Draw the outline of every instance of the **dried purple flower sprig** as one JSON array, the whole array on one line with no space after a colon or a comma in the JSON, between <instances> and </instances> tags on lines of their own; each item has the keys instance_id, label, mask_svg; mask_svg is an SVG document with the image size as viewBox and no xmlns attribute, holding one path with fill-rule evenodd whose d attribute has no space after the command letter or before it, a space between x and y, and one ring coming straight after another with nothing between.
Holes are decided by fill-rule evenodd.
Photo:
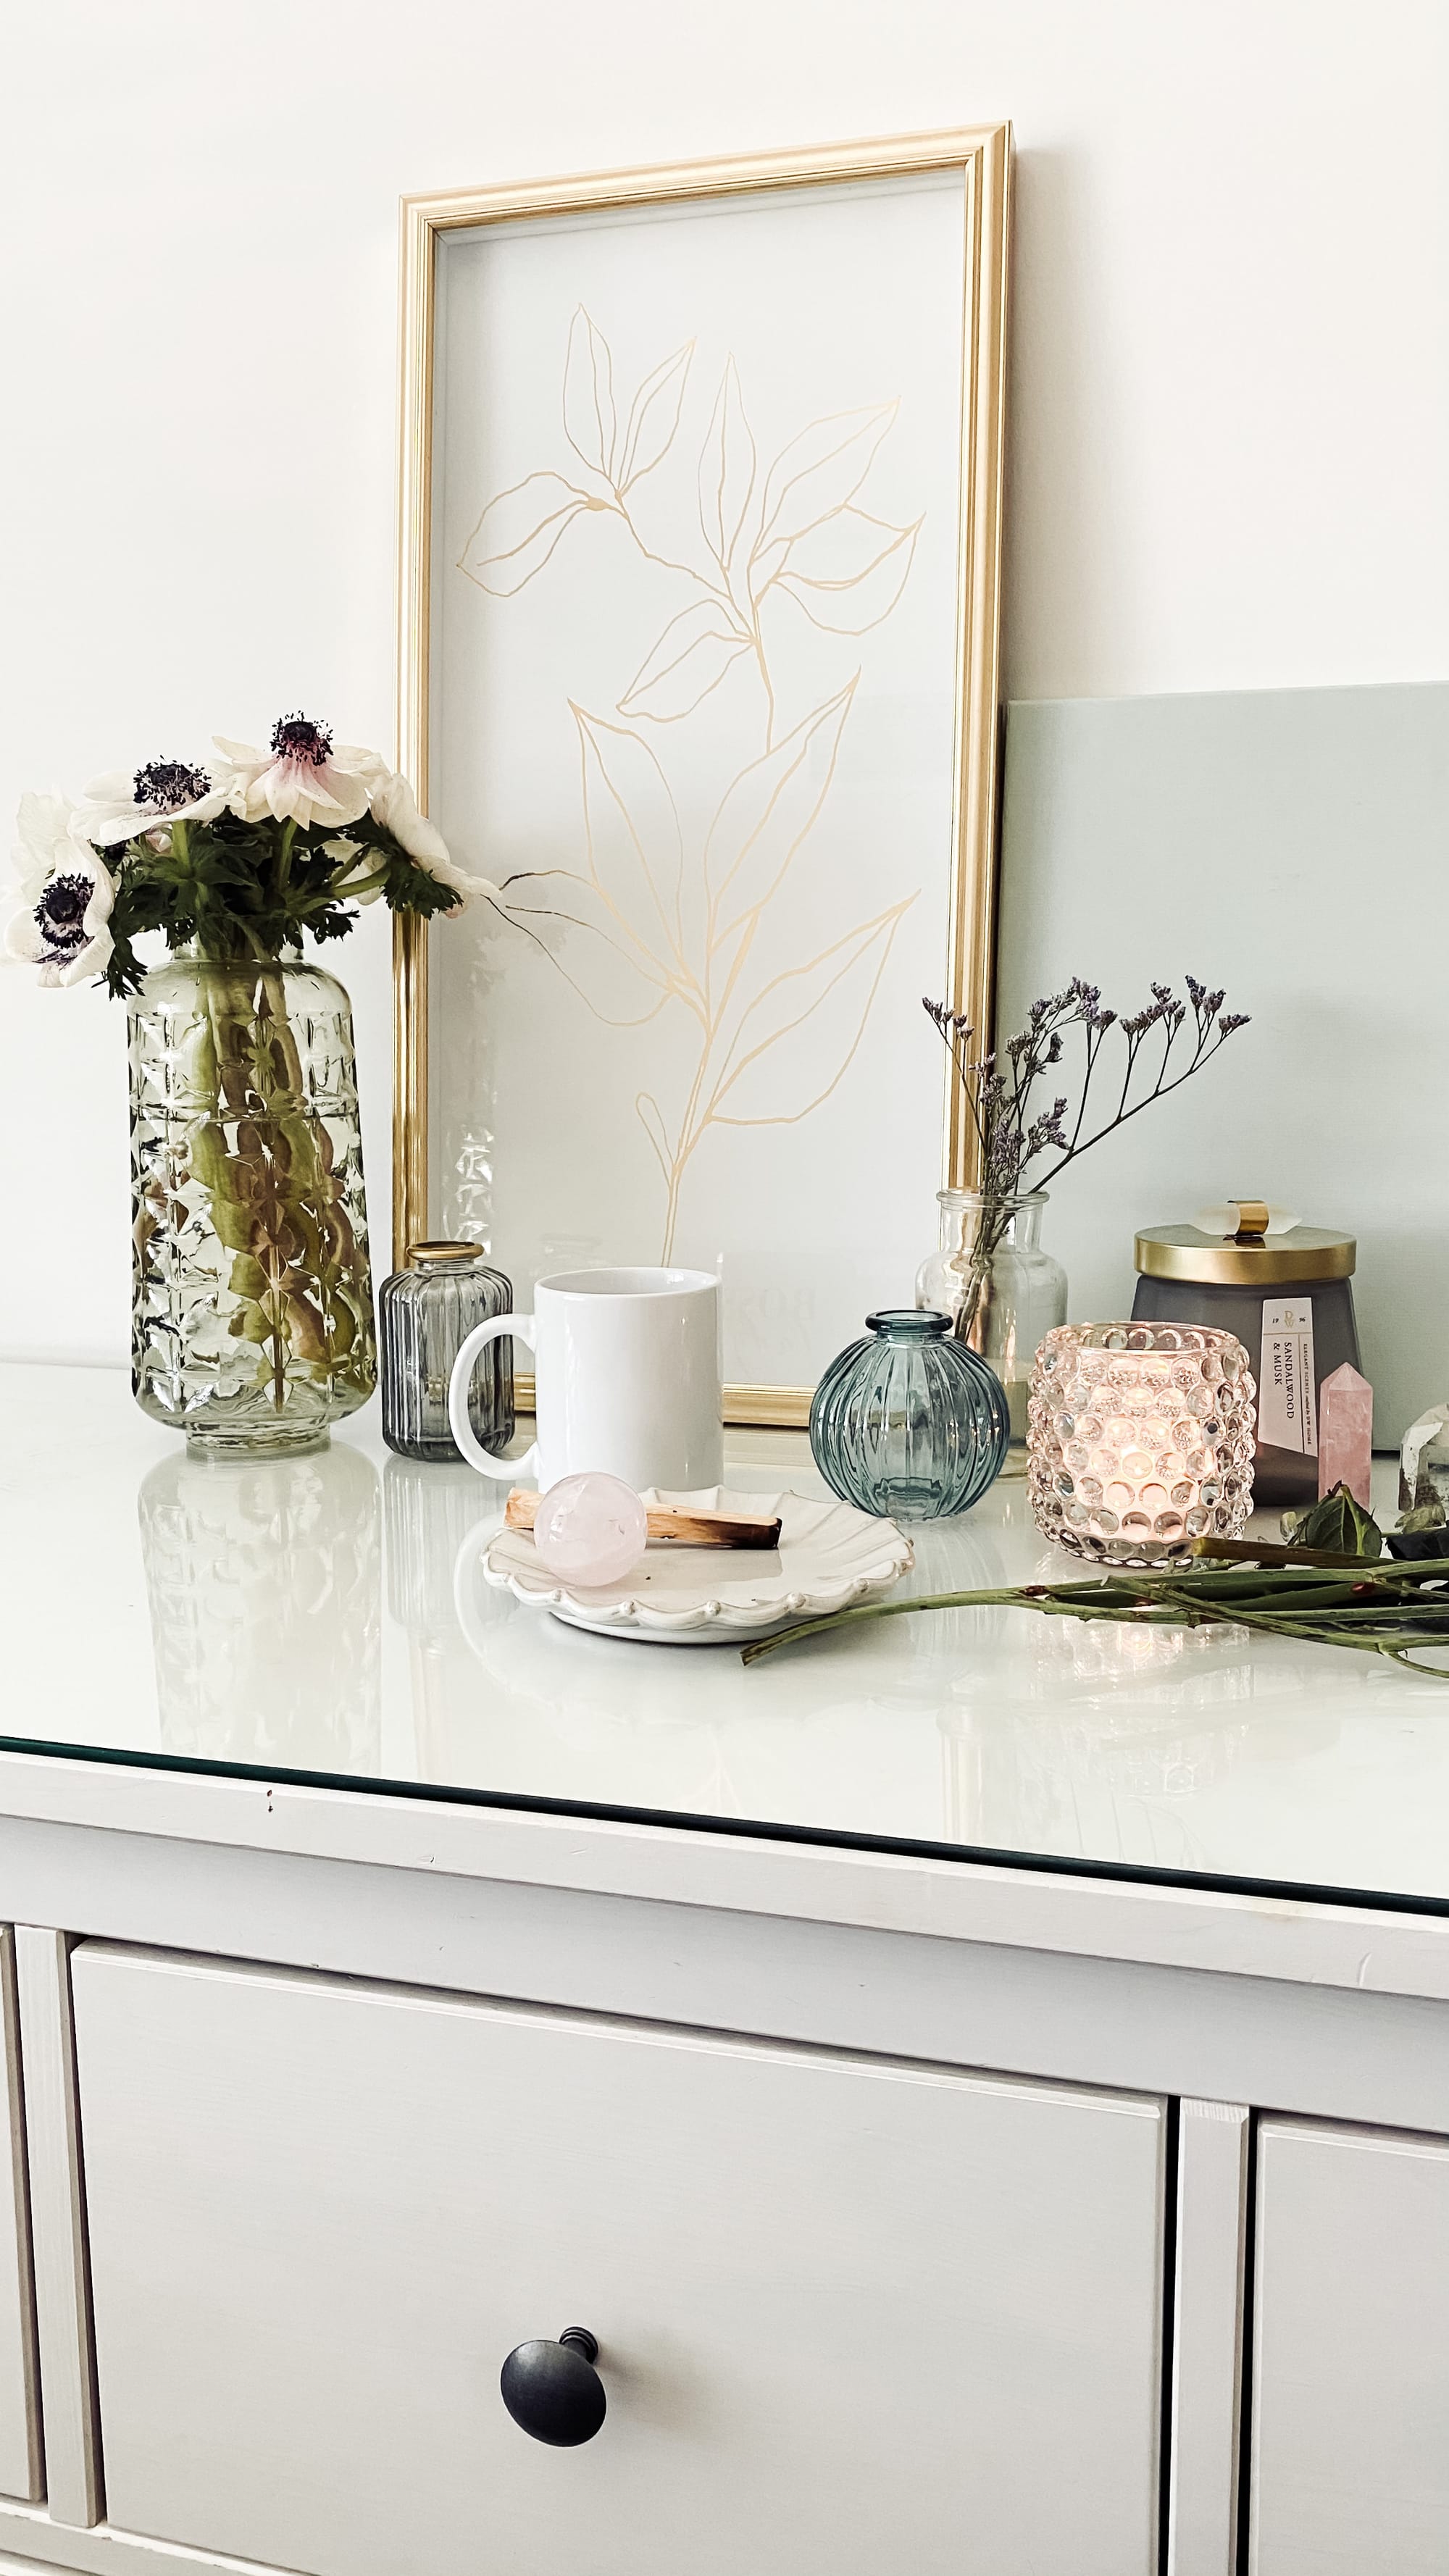
<instances>
[{"instance_id":1,"label":"dried purple flower sprig","mask_svg":"<svg viewBox=\"0 0 1449 2576\"><path fill-rule=\"evenodd\" d=\"M1200 1071L1249 1018L1223 1010L1226 993L1186 976L1186 1003L1165 983L1153 982L1151 1002L1126 1017L1102 1005L1100 988L1075 977L1063 992L1032 1002L1025 1026L993 1052L973 1056L974 1025L942 1002L925 999L924 1008L948 1046L980 1146L982 1208L965 1296L955 1320L959 1337L970 1337L995 1254L1000 1247L1016 1201L1028 1190L1045 1189L1073 1161ZM1085 1056L1075 1118L1068 1129L1070 1096L1058 1094L1047 1109L1033 1097L1047 1072L1061 1063L1069 1030L1081 1029ZM1110 1113L1088 1131L1089 1104L1109 1033L1116 1026L1126 1040L1121 1079ZM1053 1150L1056 1157L1041 1172L1033 1168Z\"/></svg>"}]
</instances>

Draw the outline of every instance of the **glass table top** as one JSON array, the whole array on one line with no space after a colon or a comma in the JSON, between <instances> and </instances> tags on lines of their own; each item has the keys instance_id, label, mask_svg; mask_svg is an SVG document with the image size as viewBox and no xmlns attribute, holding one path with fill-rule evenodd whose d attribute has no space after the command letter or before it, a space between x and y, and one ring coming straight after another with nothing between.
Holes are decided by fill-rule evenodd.
<instances>
[{"instance_id":1,"label":"glass table top","mask_svg":"<svg viewBox=\"0 0 1449 2576\"><path fill-rule=\"evenodd\" d=\"M742 1665L737 1643L688 1649L584 1635L483 1582L478 1557L501 1517L502 1493L465 1468L418 1465L385 1452L372 1406L314 1456L254 1464L201 1461L138 1412L120 1371L12 1366L0 1370L0 1571L5 1643L0 1738L6 1749L320 1781L333 1786L786 1835L1196 1883L1250 1884L1449 1910L1449 1688L1343 1652L1226 1632L1128 1630L991 1607L889 1619ZM1020 1583L1067 1562L1041 1547L1020 1480L1005 1479L965 1518L916 1530L915 1593ZM803 1433L727 1433L727 1482L755 1494L820 1490Z\"/></svg>"}]
</instances>

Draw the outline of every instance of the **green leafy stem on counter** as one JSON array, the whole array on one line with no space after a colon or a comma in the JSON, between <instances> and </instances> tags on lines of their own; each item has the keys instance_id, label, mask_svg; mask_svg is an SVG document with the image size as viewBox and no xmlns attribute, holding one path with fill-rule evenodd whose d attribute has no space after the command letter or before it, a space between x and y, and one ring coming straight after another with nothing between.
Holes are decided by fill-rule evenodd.
<instances>
[{"instance_id":1,"label":"green leafy stem on counter","mask_svg":"<svg viewBox=\"0 0 1449 2576\"><path fill-rule=\"evenodd\" d=\"M1379 1655L1429 1680L1449 1681L1449 1667L1415 1659L1435 1647L1449 1651L1449 1558L1408 1563L1381 1559L1383 1535L1371 1516L1341 1487L1302 1517L1296 1533L1283 1547L1253 1540L1199 1542L1195 1562L1141 1570L1115 1568L1098 1578L949 1593L870 1604L802 1622L744 1648L741 1659L748 1664L789 1645L884 1619L938 1610L986 1607L1020 1608L1048 1616L1189 1628L1220 1626Z\"/></svg>"}]
</instances>

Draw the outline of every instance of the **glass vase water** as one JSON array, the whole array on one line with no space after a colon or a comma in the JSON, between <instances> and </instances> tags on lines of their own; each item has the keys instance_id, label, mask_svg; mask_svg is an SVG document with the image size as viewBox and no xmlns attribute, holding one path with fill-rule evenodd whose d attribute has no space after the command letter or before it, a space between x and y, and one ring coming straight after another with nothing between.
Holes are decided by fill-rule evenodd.
<instances>
[{"instance_id":1,"label":"glass vase water","mask_svg":"<svg viewBox=\"0 0 1449 2576\"><path fill-rule=\"evenodd\" d=\"M320 967L290 959L214 958L183 950L150 974L129 1008L134 1274L132 1357L135 1398L151 1417L185 1431L192 1450L221 1456L296 1452L324 1446L332 1423L364 1403L375 1387L375 1347L351 1013L346 990Z\"/></svg>"},{"instance_id":2,"label":"glass vase water","mask_svg":"<svg viewBox=\"0 0 1449 2576\"><path fill-rule=\"evenodd\" d=\"M1044 1191L1029 1192L1007 1201L1001 1237L989 1258L982 1253L982 1238L988 1203L980 1192L960 1188L939 1191L940 1237L938 1247L922 1264L916 1279L916 1307L949 1314L958 1335L987 1360L1004 1389L1009 1409L1011 1448L1024 1456L1028 1422L1029 1383L1034 1353L1047 1333L1066 1321L1067 1279L1064 1269L1040 1244L1041 1216L1049 1201Z\"/></svg>"}]
</instances>

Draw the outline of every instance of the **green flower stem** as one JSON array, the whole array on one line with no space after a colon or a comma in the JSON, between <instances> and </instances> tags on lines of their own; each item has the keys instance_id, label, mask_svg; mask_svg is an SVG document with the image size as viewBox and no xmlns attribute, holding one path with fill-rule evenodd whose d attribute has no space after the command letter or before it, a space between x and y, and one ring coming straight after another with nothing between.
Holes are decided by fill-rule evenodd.
<instances>
[{"instance_id":1,"label":"green flower stem","mask_svg":"<svg viewBox=\"0 0 1449 2576\"><path fill-rule=\"evenodd\" d=\"M1329 1579L1320 1568L1169 1569L1164 1573L1119 1571L1095 1580L946 1593L859 1606L793 1625L742 1650L747 1665L784 1646L875 1620L934 1610L988 1607L1022 1608L1053 1616L1190 1627L1226 1625L1384 1656L1425 1679L1449 1682L1449 1671L1413 1661L1414 1650L1449 1643L1449 1564L1442 1560L1387 1566L1367 1559L1359 1582Z\"/></svg>"},{"instance_id":2,"label":"green flower stem","mask_svg":"<svg viewBox=\"0 0 1449 2576\"><path fill-rule=\"evenodd\" d=\"M781 1647L873 1620L929 1610L1013 1606L1044 1606L1023 1601L1015 1588L923 1596L902 1601L861 1605L795 1624L771 1637L761 1638L741 1650L741 1661L749 1665Z\"/></svg>"},{"instance_id":3,"label":"green flower stem","mask_svg":"<svg viewBox=\"0 0 1449 2576\"><path fill-rule=\"evenodd\" d=\"M274 881L276 894L279 900L284 896L290 876L293 845L296 837L297 825L294 819L288 819L281 824L278 836L277 860Z\"/></svg>"},{"instance_id":4,"label":"green flower stem","mask_svg":"<svg viewBox=\"0 0 1449 2576\"><path fill-rule=\"evenodd\" d=\"M389 871L385 864L370 874L358 880L346 882L312 903L299 906L299 910L307 911L316 908L322 902L359 901L382 889L386 884Z\"/></svg>"},{"instance_id":5,"label":"green flower stem","mask_svg":"<svg viewBox=\"0 0 1449 2576\"><path fill-rule=\"evenodd\" d=\"M210 1062L203 1080L192 1164L210 1195L214 1230L232 1254L233 1332L259 1346L277 1412L287 1404L289 1361L329 1375L345 1368L365 1317L357 1242L333 1181L330 1139L309 1108L301 1057L288 1015L285 982L274 959L249 966L230 959L201 958L197 965L207 1017Z\"/></svg>"},{"instance_id":6,"label":"green flower stem","mask_svg":"<svg viewBox=\"0 0 1449 2576\"><path fill-rule=\"evenodd\" d=\"M255 1016L251 978L219 962L202 964L201 979L206 999L216 1080L206 1107L220 1129L225 1118L242 1121L251 1102L253 1049L247 1036ZM269 1349L273 1407L279 1413L285 1408L287 1344L280 1288L281 1271L275 1257L268 1263L260 1246L251 1252L268 1284L268 1293L260 1308L268 1328L261 1346ZM241 1233L250 1231L241 1189L249 1157L224 1153L211 1166L210 1188L215 1222L219 1207L226 1207L232 1222L216 1224L221 1240L237 1249Z\"/></svg>"},{"instance_id":7,"label":"green flower stem","mask_svg":"<svg viewBox=\"0 0 1449 2576\"><path fill-rule=\"evenodd\" d=\"M266 999L271 1019L274 1043L281 1047L286 1067L287 1086L298 1113L305 1114L303 1067L287 1010L284 980L274 961L260 979L260 988Z\"/></svg>"}]
</instances>

